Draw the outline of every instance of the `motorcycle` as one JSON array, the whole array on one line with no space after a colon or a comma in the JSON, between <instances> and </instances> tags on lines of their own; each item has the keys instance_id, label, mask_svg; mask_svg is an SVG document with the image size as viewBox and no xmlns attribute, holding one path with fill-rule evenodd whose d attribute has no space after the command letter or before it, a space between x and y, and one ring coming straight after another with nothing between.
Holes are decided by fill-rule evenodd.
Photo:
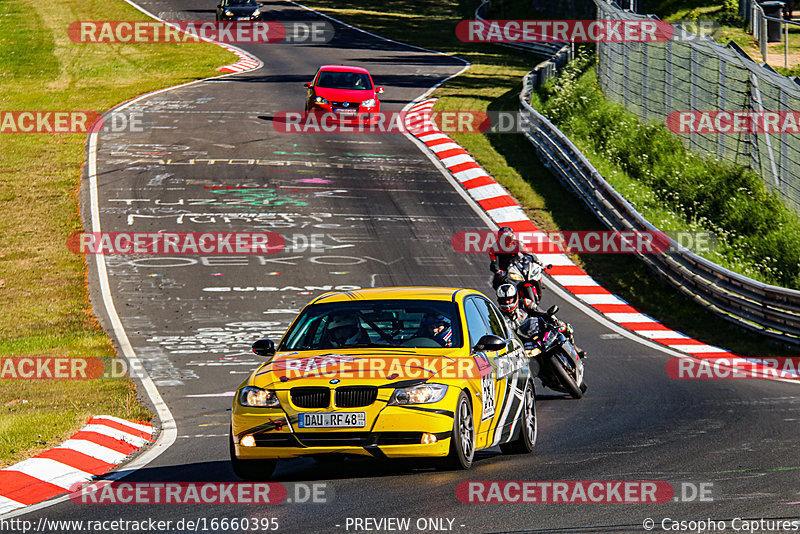
<instances>
[{"instance_id":1,"label":"motorcycle","mask_svg":"<svg viewBox=\"0 0 800 534\"><path fill-rule=\"evenodd\" d=\"M558 325L555 315L558 310L558 306L553 304L542 317L530 317L523 322L517 330L524 343L527 352L540 351L530 359L532 372L537 375L545 386L555 391L566 393L576 399L581 399L587 388L584 379L584 371L583 356L579 354L570 338L558 329Z\"/></svg>"},{"instance_id":2,"label":"motorcycle","mask_svg":"<svg viewBox=\"0 0 800 534\"><path fill-rule=\"evenodd\" d=\"M552 265L544 266L528 256L524 256L510 264L506 270L499 270L495 273L492 281L492 285L495 290L501 285L507 283L515 285L520 295L533 303L532 309L537 309L541 298L543 287L541 282L544 269L551 269Z\"/></svg>"}]
</instances>

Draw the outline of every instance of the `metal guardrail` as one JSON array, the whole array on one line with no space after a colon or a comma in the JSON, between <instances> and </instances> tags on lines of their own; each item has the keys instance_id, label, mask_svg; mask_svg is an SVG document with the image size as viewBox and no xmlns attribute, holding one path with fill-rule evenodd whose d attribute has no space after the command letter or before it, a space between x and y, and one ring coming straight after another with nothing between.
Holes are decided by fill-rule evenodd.
<instances>
[{"instance_id":1,"label":"metal guardrail","mask_svg":"<svg viewBox=\"0 0 800 534\"><path fill-rule=\"evenodd\" d=\"M500 42L495 44L518 50L524 51L548 58L548 59L538 64L533 70L534 83L537 88L541 86L556 75L557 71L567 65L574 58L574 46L570 43L531 42L527 43L504 43ZM491 0L486 0L475 10L475 20L488 25L486 18L491 8Z\"/></svg>"},{"instance_id":2,"label":"metal guardrail","mask_svg":"<svg viewBox=\"0 0 800 534\"><path fill-rule=\"evenodd\" d=\"M682 292L711 311L744 327L792 344L800 344L800 291L783 288L762 283L733 272L695 254L671 239L669 252L639 255L646 264L664 277ZM523 90L520 94L520 112L525 135L535 148L544 164L585 202L589 205L608 228L620 231L659 231L656 227L646 219L602 177L577 147L557 128L530 105L529 100L534 87L532 72L525 76Z\"/></svg>"}]
</instances>

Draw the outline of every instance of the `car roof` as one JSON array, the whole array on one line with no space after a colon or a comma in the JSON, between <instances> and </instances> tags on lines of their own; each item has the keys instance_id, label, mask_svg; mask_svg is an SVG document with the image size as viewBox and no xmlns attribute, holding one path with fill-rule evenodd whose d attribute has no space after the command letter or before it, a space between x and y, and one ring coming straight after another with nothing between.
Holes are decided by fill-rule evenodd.
<instances>
[{"instance_id":1,"label":"car roof","mask_svg":"<svg viewBox=\"0 0 800 534\"><path fill-rule=\"evenodd\" d=\"M350 72L368 73L369 74L367 70L361 67L350 66L342 65L322 65L319 70L322 71Z\"/></svg>"},{"instance_id":2,"label":"car roof","mask_svg":"<svg viewBox=\"0 0 800 534\"><path fill-rule=\"evenodd\" d=\"M369 288L357 290L332 292L323 294L312 302L314 304L363 300L425 300L444 301L461 300L469 294L482 295L478 291L461 288L429 287L406 286L404 287L389 287Z\"/></svg>"}]
</instances>

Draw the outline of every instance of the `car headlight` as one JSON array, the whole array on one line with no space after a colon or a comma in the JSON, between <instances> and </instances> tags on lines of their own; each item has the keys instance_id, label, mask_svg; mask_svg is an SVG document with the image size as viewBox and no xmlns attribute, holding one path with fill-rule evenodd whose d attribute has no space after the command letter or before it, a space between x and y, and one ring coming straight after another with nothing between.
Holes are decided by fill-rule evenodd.
<instances>
[{"instance_id":1,"label":"car headlight","mask_svg":"<svg viewBox=\"0 0 800 534\"><path fill-rule=\"evenodd\" d=\"M256 17L260 16L261 13L259 9L256 9L252 14L251 16L254 17Z\"/></svg>"},{"instance_id":2,"label":"car headlight","mask_svg":"<svg viewBox=\"0 0 800 534\"><path fill-rule=\"evenodd\" d=\"M361 103L362 106L370 108L375 106L376 103L375 99L371 99L363 101Z\"/></svg>"},{"instance_id":3,"label":"car headlight","mask_svg":"<svg viewBox=\"0 0 800 534\"><path fill-rule=\"evenodd\" d=\"M239 397L239 401L242 406L255 407L278 407L280 406L277 395L272 391L251 386L247 386L241 390Z\"/></svg>"},{"instance_id":4,"label":"car headlight","mask_svg":"<svg viewBox=\"0 0 800 534\"><path fill-rule=\"evenodd\" d=\"M315 103L328 105L329 103L325 98L318 96L316 96L314 101Z\"/></svg>"},{"instance_id":5,"label":"car headlight","mask_svg":"<svg viewBox=\"0 0 800 534\"><path fill-rule=\"evenodd\" d=\"M448 386L440 384L426 384L396 389L389 402L390 405L404 405L417 404L434 403L443 399L447 391Z\"/></svg>"},{"instance_id":6,"label":"car headlight","mask_svg":"<svg viewBox=\"0 0 800 534\"><path fill-rule=\"evenodd\" d=\"M232 11L228 10L226 10L225 13L226 16L230 17L234 16L234 13Z\"/></svg>"}]
</instances>

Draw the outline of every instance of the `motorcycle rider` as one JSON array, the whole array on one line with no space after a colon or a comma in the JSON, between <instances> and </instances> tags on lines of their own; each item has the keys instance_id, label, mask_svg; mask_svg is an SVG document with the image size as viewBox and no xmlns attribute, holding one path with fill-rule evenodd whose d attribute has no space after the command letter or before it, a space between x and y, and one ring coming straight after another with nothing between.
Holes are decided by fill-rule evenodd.
<instances>
[{"instance_id":1,"label":"motorcycle rider","mask_svg":"<svg viewBox=\"0 0 800 534\"><path fill-rule=\"evenodd\" d=\"M511 284L502 284L497 289L497 297L498 305L509 327L517 333L527 345L528 340L526 335L522 332L520 327L529 319L537 319L541 317L550 317L547 313L529 309L524 306L525 299L520 297L516 287ZM575 348L581 358L585 358L585 351L581 350L575 343L574 338L574 329L570 324L563 321L552 315L552 321L557 325L557 330L565 335Z\"/></svg>"},{"instance_id":2,"label":"motorcycle rider","mask_svg":"<svg viewBox=\"0 0 800 534\"><path fill-rule=\"evenodd\" d=\"M495 251L489 252L490 260L490 271L494 274L492 282L493 289L497 290L499 286L507 282L506 278L507 272L512 265L519 264L521 272L527 272L526 263L535 263L539 265L544 269L544 265L534 253L523 252L522 247L512 229L508 226L499 228L496 239ZM526 310L536 310L536 303L526 298L523 304Z\"/></svg>"}]
</instances>

